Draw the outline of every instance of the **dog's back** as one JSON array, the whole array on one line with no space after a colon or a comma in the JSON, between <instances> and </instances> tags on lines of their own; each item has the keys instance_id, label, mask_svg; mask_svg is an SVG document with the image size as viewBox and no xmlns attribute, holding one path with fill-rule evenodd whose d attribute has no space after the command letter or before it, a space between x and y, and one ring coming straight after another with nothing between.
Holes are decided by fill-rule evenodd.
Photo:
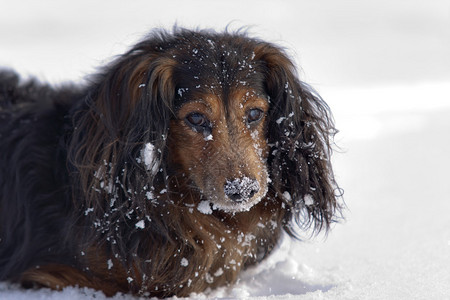
<instances>
[{"instance_id":1,"label":"dog's back","mask_svg":"<svg viewBox=\"0 0 450 300\"><path fill-rule=\"evenodd\" d=\"M49 86L40 84L33 80L21 83L18 76L10 71L0 71L0 280L16 278L26 269L37 266L42 263L58 261L63 253L67 254L62 242L65 238L60 234L67 223L66 219L71 207L70 199L66 194L71 192L67 188L67 175L64 151L65 119L70 105L77 97L76 89L54 89Z\"/></svg>"}]
</instances>

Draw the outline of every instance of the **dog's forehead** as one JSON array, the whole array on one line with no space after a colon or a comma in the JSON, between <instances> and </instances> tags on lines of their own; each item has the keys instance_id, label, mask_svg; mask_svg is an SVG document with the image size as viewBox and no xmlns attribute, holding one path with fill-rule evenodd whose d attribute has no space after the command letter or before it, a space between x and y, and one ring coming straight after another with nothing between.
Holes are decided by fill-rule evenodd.
<instances>
[{"instance_id":1,"label":"dog's forehead","mask_svg":"<svg viewBox=\"0 0 450 300\"><path fill-rule=\"evenodd\" d=\"M181 45L176 48L178 52L173 56L177 62L173 74L176 85L176 108L189 101L197 100L205 97L205 95L214 95L216 99L220 99L227 107L229 101L245 101L247 98L255 96L265 98L264 77L263 67L260 62L255 60L255 54L250 46L244 49L242 45L226 43L219 41L208 40L203 43Z\"/></svg>"},{"instance_id":2,"label":"dog's forehead","mask_svg":"<svg viewBox=\"0 0 450 300\"><path fill-rule=\"evenodd\" d=\"M221 110L226 111L234 109L243 109L246 105L251 105L257 102L262 103L266 103L267 106L269 102L265 94L259 92L253 89L245 88L237 88L239 89L234 89L226 95L214 93L192 93L178 100L177 104L175 108L177 112L184 104L190 103L201 103L212 110ZM181 95L185 89L178 89Z\"/></svg>"}]
</instances>

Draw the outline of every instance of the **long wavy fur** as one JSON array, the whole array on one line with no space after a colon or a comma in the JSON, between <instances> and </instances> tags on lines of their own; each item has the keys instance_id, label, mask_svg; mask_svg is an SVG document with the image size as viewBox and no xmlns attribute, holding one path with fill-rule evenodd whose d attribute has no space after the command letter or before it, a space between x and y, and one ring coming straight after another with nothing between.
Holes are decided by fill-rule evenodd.
<instances>
[{"instance_id":1,"label":"long wavy fur","mask_svg":"<svg viewBox=\"0 0 450 300\"><path fill-rule=\"evenodd\" d=\"M327 105L311 87L299 80L292 62L280 47L239 33L221 33L175 29L172 33L157 31L109 64L84 87L66 86L55 88L32 81L22 83L13 71L0 71L0 280L18 281L27 286L45 286L57 289L70 285L86 286L104 291L108 295L123 292L162 297L174 295L181 296L234 282L241 270L264 259L276 245L283 229L291 236L298 237L307 229L317 232L325 230L340 217L339 189L335 181L330 161L332 141L336 131ZM266 164L270 179L267 193L263 199L248 211L229 213L217 209L207 215L195 208L202 199L198 191L179 169L174 154L177 132L171 126L178 110L185 102L182 92L194 97L185 87L199 86L199 94L216 93L225 102L231 90L243 87L262 91L269 102L265 135L268 146ZM145 164L144 149L150 145L153 149L151 165Z\"/></svg>"}]
</instances>

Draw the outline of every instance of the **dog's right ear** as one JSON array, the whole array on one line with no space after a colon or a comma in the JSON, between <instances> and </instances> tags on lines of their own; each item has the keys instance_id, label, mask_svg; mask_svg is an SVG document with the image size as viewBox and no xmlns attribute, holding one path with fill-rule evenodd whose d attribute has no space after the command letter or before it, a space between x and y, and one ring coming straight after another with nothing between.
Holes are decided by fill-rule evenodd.
<instances>
[{"instance_id":1,"label":"dog's right ear","mask_svg":"<svg viewBox=\"0 0 450 300\"><path fill-rule=\"evenodd\" d=\"M166 140L169 128L175 92L175 84L172 78L175 61L165 53L156 51L154 45L143 42L115 61L98 76L94 80L94 85L84 100L84 103L73 112L74 131L69 144L69 159L74 169L75 186L81 186L78 197L84 197L83 205L80 209L93 209L90 218L104 220L106 211L108 218L120 218L118 207L139 207L138 211L144 211L149 202L145 190L156 184L165 185ZM114 206L110 205L112 196L114 199ZM108 222L112 224L114 220L109 220ZM144 157L147 153L147 161ZM152 161L148 161L149 156Z\"/></svg>"}]
</instances>

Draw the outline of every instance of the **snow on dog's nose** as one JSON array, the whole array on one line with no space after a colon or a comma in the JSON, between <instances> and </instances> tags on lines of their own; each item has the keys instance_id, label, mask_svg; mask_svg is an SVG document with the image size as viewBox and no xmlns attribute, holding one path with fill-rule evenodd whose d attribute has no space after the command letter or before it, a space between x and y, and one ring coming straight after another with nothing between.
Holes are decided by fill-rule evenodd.
<instances>
[{"instance_id":1,"label":"snow on dog's nose","mask_svg":"<svg viewBox=\"0 0 450 300\"><path fill-rule=\"evenodd\" d=\"M260 186L257 180L246 177L238 178L231 180L227 180L224 187L224 191L226 196L230 199L237 203L250 200L260 189Z\"/></svg>"}]
</instances>

